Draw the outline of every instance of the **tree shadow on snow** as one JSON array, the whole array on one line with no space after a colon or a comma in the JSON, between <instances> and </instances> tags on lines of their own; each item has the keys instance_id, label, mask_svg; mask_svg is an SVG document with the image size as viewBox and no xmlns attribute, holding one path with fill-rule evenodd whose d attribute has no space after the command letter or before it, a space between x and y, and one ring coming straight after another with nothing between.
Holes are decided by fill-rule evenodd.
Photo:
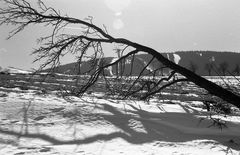
<instances>
[{"instance_id":1,"label":"tree shadow on snow","mask_svg":"<svg viewBox=\"0 0 240 155\"><path fill-rule=\"evenodd\" d=\"M53 145L72 144L87 144L92 143L98 141L108 141L117 138L121 138L130 143L135 144L140 144L154 142L158 141L173 142L185 142L195 140L203 139L210 140L214 140L223 145L227 147L227 150L230 149L240 150L240 144L235 142L240 139L233 134L227 128L222 130L214 128L211 129L207 128L211 123L208 119L199 123L200 119L196 117L190 113L158 113L148 112L135 107L135 106L128 104L128 106L131 106L133 110L125 111L125 113L112 106L108 104L104 104L102 108L109 113L107 114L105 113L101 114L101 118L118 128L121 131L118 131L106 134L99 134L87 137L80 139L66 140L62 140L49 135L48 134L19 132L13 130L5 129L0 126L0 134L5 134L14 136L18 137L33 138L44 140L53 144ZM4 143L2 140L0 143ZM225 134L220 134L224 132ZM228 134L225 133L229 132Z\"/></svg>"}]
</instances>

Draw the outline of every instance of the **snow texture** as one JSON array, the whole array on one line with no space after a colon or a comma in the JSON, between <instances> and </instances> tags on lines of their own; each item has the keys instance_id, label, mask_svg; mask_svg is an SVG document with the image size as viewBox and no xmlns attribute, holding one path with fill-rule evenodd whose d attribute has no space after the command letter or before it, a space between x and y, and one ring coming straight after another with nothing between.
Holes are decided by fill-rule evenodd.
<instances>
[{"instance_id":1,"label":"snow texture","mask_svg":"<svg viewBox=\"0 0 240 155\"><path fill-rule=\"evenodd\" d=\"M152 99L149 104L142 101L109 99L105 97L103 93L94 93L86 95L81 98L70 96L64 98L59 96L57 90L50 93L43 93L37 90L22 90L18 88L6 88L0 87L0 154L16 154L46 154L76 154L83 155L87 154L102 155L132 154L130 155L153 154L178 155L182 154L195 155L224 155L229 154L240 155L240 117L238 114L225 117L212 114L213 117L220 117L228 126L220 129L216 126L211 126L212 122L209 117L209 112L202 108L203 104L201 101L163 100ZM199 94L189 93L185 97L197 97ZM166 93L162 95L175 95Z\"/></svg>"}]
</instances>

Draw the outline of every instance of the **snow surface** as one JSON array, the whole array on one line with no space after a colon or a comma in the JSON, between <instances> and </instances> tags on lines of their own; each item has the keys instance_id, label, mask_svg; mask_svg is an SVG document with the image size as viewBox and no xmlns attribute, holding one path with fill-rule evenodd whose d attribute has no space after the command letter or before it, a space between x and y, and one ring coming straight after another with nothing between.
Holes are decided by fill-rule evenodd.
<instances>
[{"instance_id":1,"label":"snow surface","mask_svg":"<svg viewBox=\"0 0 240 155\"><path fill-rule=\"evenodd\" d=\"M9 73L20 74L29 74L33 72L25 70L24 70L13 67L9 67L1 70L5 71Z\"/></svg>"},{"instance_id":2,"label":"snow surface","mask_svg":"<svg viewBox=\"0 0 240 155\"><path fill-rule=\"evenodd\" d=\"M174 63L178 64L181 59L181 57L177 54L174 53L173 55L174 59Z\"/></svg>"},{"instance_id":3,"label":"snow surface","mask_svg":"<svg viewBox=\"0 0 240 155\"><path fill-rule=\"evenodd\" d=\"M178 155L182 154L195 155L222 155L229 154L240 155L240 116L236 115L224 117L228 127L220 129L216 126L211 126L212 123L209 118L209 113L202 109L194 106L203 104L199 101L184 102L175 100L173 105L166 101L152 100L150 104L141 101L106 99L103 93L95 93L86 95L81 98L70 96L63 98L59 96L56 91L48 94L42 93L36 90L23 90L16 88L1 88L0 91L0 154L13 154L17 155L24 154L54 154L105 155L129 155L153 154Z\"/></svg>"}]
</instances>

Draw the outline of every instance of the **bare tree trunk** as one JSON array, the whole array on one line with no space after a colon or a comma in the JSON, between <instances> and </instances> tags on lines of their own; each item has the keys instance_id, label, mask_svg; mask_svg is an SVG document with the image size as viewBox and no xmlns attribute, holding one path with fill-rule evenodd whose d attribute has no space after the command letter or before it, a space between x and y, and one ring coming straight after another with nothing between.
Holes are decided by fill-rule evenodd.
<instances>
[{"instance_id":1,"label":"bare tree trunk","mask_svg":"<svg viewBox=\"0 0 240 155\"><path fill-rule=\"evenodd\" d=\"M210 93L221 98L222 99L234 105L239 108L240 108L240 97L233 93L229 91L206 79L200 76L189 70L174 63L165 58L159 53L153 50L152 49L150 53L157 59L163 63L163 64L179 73L186 77L186 78L194 83L200 87L204 88L205 89Z\"/></svg>"},{"instance_id":2,"label":"bare tree trunk","mask_svg":"<svg viewBox=\"0 0 240 155\"><path fill-rule=\"evenodd\" d=\"M179 73L186 77L188 80L194 83L200 87L205 89L206 90L211 94L221 98L222 99L239 108L240 110L240 96L237 95L226 89L225 89L218 85L204 78L185 68L181 66L174 63L163 56L163 55L151 48L135 43L129 41L124 39L117 39L119 40L115 42L121 41L118 43L124 43L132 46L141 51L148 52L146 53L150 54L166 66Z\"/></svg>"}]
</instances>

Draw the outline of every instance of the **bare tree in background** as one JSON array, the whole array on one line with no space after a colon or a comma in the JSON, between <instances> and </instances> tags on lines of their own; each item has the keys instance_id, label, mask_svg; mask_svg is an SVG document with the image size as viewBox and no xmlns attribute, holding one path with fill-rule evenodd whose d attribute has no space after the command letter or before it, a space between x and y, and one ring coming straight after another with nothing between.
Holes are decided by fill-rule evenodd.
<instances>
[{"instance_id":1,"label":"bare tree in background","mask_svg":"<svg viewBox=\"0 0 240 155\"><path fill-rule=\"evenodd\" d=\"M208 74L210 77L213 69L213 64L211 63L206 63L204 67L204 68L208 73Z\"/></svg>"},{"instance_id":2,"label":"bare tree in background","mask_svg":"<svg viewBox=\"0 0 240 155\"><path fill-rule=\"evenodd\" d=\"M223 61L225 62L220 63L219 66L219 70L223 75L224 76L225 76L229 66L227 62Z\"/></svg>"},{"instance_id":3,"label":"bare tree in background","mask_svg":"<svg viewBox=\"0 0 240 155\"><path fill-rule=\"evenodd\" d=\"M192 72L196 73L197 69L198 71L198 66L194 63L191 61L190 60L189 68Z\"/></svg>"},{"instance_id":4,"label":"bare tree in background","mask_svg":"<svg viewBox=\"0 0 240 155\"><path fill-rule=\"evenodd\" d=\"M169 76L159 79L153 83L156 83L150 86L150 90L143 94L142 99L155 94L159 92L163 89L179 82L190 81L202 88L206 89L209 93L217 96L237 107L240 108L240 96L237 95L211 82L189 70L168 60L159 52L151 48L123 38L116 38L108 33L105 27L101 28L93 24L91 16L84 20L79 19L62 15L54 9L45 5L41 0L37 1L38 6L32 5L30 4L30 0L0 0L5 4L1 4L0 15L0 24L10 24L16 27L10 34L9 38L20 32L29 26L32 25L40 24L52 29L52 33L48 36L44 36L38 40L41 46L32 53L36 55L36 61L41 60L45 60L43 64L40 66L40 70L50 66L53 71L60 63L62 56L69 54L77 56L77 63L81 64L86 56L92 60L92 66L90 66L88 71L84 71L91 75L86 79L82 80L83 84L79 86L78 90L76 90L76 94L80 95L87 91L90 87L94 85L106 68L110 67L118 63L127 58L132 59L136 53L144 52L152 56L152 58L145 66L133 83L129 84L125 95L132 95L142 90L145 85L137 86L138 81L141 80L143 73L149 66L152 61L156 60L160 62L165 66L173 70ZM123 55L115 61L107 64L99 63L102 59L98 59L103 56L104 50L102 44L114 44L118 46L124 47L121 52ZM65 27L72 24L82 26L82 29L76 34L67 34L62 31ZM175 80L172 78L177 72L185 77ZM90 58L89 56L89 51L94 51Z\"/></svg>"},{"instance_id":5,"label":"bare tree in background","mask_svg":"<svg viewBox=\"0 0 240 155\"><path fill-rule=\"evenodd\" d=\"M236 76L240 75L240 69L239 64L236 64L236 65L233 71L233 75L234 74L238 75Z\"/></svg>"}]
</instances>

